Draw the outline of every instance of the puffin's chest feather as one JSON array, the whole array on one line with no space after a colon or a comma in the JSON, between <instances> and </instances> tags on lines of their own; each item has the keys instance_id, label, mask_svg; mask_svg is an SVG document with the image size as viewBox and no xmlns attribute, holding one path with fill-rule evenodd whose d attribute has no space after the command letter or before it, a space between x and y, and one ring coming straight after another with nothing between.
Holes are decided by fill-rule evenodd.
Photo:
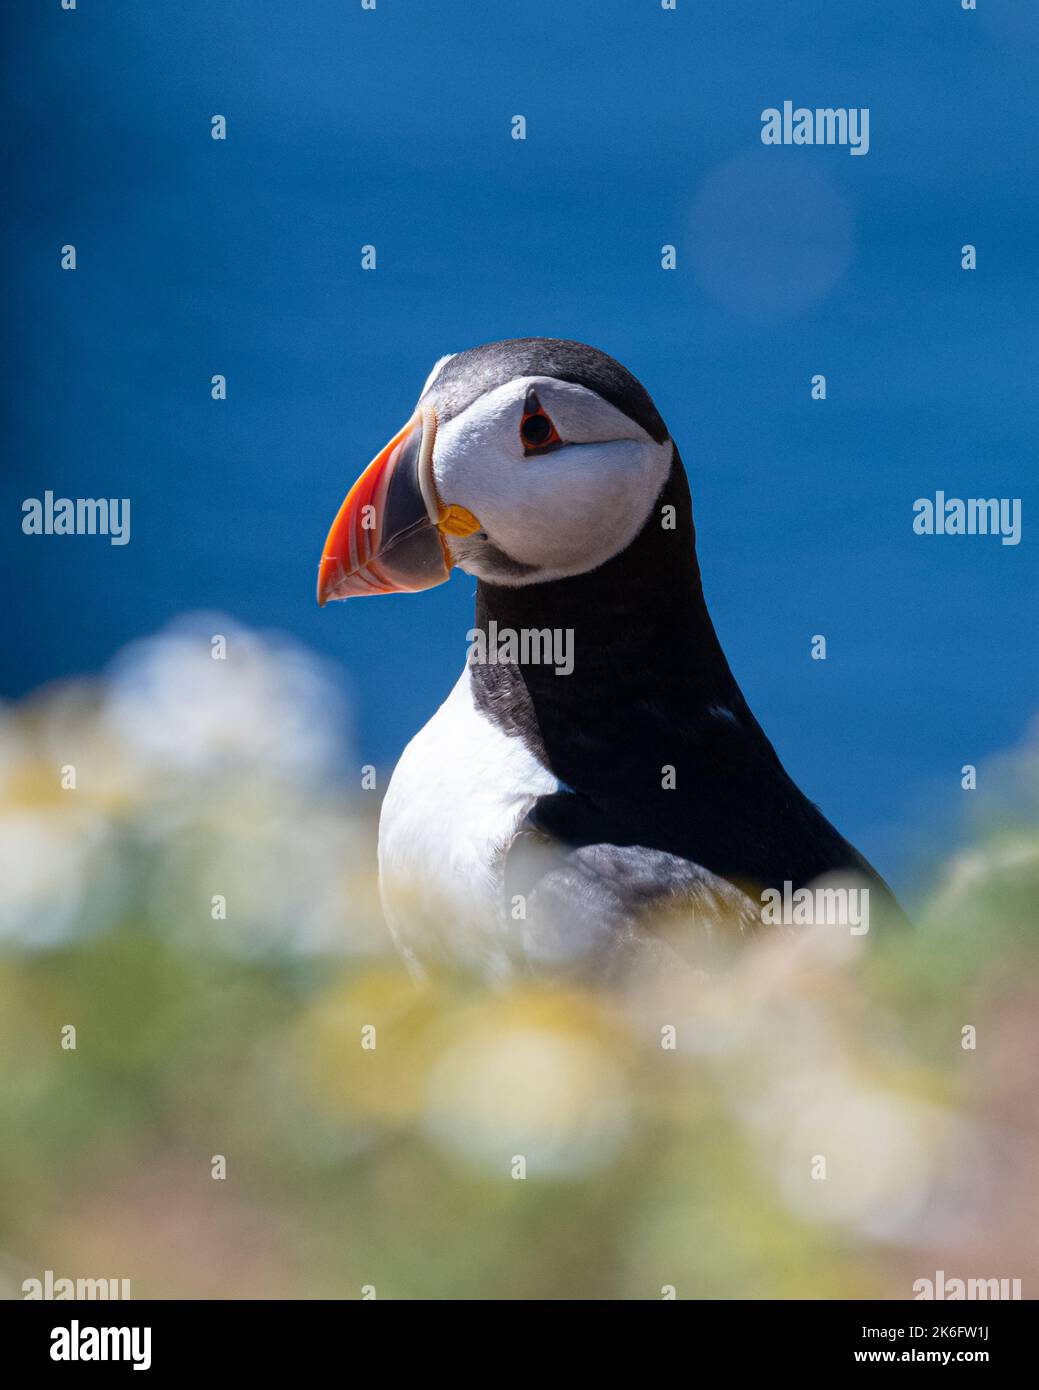
<instances>
[{"instance_id":1,"label":"puffin's chest feather","mask_svg":"<svg viewBox=\"0 0 1039 1390\"><path fill-rule=\"evenodd\" d=\"M472 954L463 939L471 937L472 950L484 958L488 950L497 951L504 926L502 908L503 853L513 838L517 827L537 797L559 790L561 784L531 753L522 739L505 734L474 705L466 669L441 708L407 746L395 770L383 803L379 835L380 886L387 918L396 935L406 945L410 926L420 918L440 923L464 956Z\"/></svg>"}]
</instances>

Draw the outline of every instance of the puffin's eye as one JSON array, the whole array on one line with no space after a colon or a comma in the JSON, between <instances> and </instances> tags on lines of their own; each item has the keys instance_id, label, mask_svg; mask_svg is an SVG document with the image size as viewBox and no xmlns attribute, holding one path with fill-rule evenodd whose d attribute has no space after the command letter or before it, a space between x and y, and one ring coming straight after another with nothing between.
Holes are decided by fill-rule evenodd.
<instances>
[{"instance_id":1,"label":"puffin's eye","mask_svg":"<svg viewBox=\"0 0 1039 1390\"><path fill-rule=\"evenodd\" d=\"M527 392L524 404L524 411L520 425L520 437L527 455L544 453L563 444L554 424L541 405L533 388Z\"/></svg>"}]
</instances>

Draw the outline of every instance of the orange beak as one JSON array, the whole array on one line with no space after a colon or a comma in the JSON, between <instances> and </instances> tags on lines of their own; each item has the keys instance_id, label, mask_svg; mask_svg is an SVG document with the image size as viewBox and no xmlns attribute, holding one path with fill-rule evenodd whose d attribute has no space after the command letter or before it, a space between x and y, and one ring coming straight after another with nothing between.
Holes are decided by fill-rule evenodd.
<instances>
[{"instance_id":1,"label":"orange beak","mask_svg":"<svg viewBox=\"0 0 1039 1390\"><path fill-rule=\"evenodd\" d=\"M396 592L416 592L438 585L448 579L452 563L444 534L465 535L479 529L479 521L463 508L442 506L433 477L432 456L437 423L434 411L420 408L406 425L370 463L347 494L327 537L319 569L317 596L319 605L348 597Z\"/></svg>"}]
</instances>

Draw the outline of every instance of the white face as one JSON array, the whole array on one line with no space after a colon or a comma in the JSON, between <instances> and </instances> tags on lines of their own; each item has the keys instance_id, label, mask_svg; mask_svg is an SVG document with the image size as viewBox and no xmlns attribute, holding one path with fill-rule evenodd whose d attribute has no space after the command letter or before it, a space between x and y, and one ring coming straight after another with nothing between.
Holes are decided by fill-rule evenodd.
<instances>
[{"instance_id":1,"label":"white face","mask_svg":"<svg viewBox=\"0 0 1039 1390\"><path fill-rule=\"evenodd\" d=\"M658 443L634 421L591 390L552 377L533 376L514 379L474 400L463 412L438 426L433 451L433 474L442 503L465 507L479 519L482 531L466 538L447 538L455 564L480 579L517 586L589 572L623 550L640 531L667 478L673 456L671 440ZM525 446L520 428L531 388L560 441L542 453ZM435 408L437 364L421 401Z\"/></svg>"}]
</instances>

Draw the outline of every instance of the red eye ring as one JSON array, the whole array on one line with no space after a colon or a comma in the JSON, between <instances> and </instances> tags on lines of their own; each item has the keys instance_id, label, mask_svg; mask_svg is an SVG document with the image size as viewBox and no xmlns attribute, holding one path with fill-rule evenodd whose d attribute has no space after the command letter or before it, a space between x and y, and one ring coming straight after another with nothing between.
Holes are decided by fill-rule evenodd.
<instances>
[{"instance_id":1,"label":"red eye ring","mask_svg":"<svg viewBox=\"0 0 1039 1390\"><path fill-rule=\"evenodd\" d=\"M520 438L526 455L541 454L561 445L562 441L553 422L541 406L533 387L527 393L524 404L524 412L519 425Z\"/></svg>"}]
</instances>

